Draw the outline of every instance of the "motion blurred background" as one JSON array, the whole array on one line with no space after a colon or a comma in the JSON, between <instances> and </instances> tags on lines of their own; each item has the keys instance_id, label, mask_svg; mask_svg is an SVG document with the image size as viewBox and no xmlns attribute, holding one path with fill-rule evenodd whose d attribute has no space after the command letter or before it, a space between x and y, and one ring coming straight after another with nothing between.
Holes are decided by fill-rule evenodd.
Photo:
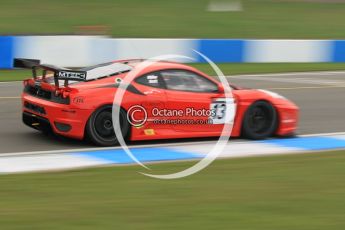
<instances>
[{"instance_id":1,"label":"motion blurred background","mask_svg":"<svg viewBox=\"0 0 345 230\"><path fill-rule=\"evenodd\" d=\"M83 66L116 59L141 57L145 58L168 53L173 53L196 57L196 62L201 62L192 50L197 49L219 64L225 74L320 70L335 70L344 69L345 55L344 27L345 5L343 0L201 0L176 1L140 0L123 1L119 0L81 1L39 1L12 1L2 0L0 10L0 34L2 54L0 56L0 68L11 69L13 57L36 58L46 63L61 65ZM0 81L23 79L28 76L28 71L0 71ZM195 66L209 73L213 72L205 64L196 64ZM45 35L69 35L69 37L49 37ZM70 36L71 35L84 35L83 38ZM224 39L219 41L206 39ZM127 38L141 38L135 40ZM39 37L31 35L44 35Z\"/></svg>"},{"instance_id":2,"label":"motion blurred background","mask_svg":"<svg viewBox=\"0 0 345 230\"><path fill-rule=\"evenodd\" d=\"M212 229L344 229L345 186L343 185L345 169L344 151L326 154L320 153L314 155L286 156L229 160L219 160L202 172L191 177L173 181L154 180L136 173L142 169L136 166L67 171L63 172L0 176L0 229L102 229L106 228L133 229ZM328 44L329 53L333 52L333 43L341 44L345 38L345 0L172 0L168 1L154 0L26 0L0 0L0 38L56 35L99 36L103 39L151 38L182 39L228 39L244 40L271 39L297 40L312 39L322 43L313 43L314 48L319 49L318 44ZM219 61L219 65L225 74L259 73L326 70L345 70L345 64L334 59L312 56L310 61L289 62L279 61L274 63L238 62L230 63ZM4 68L0 73L0 81L20 80L31 75L28 71ZM166 173L175 172L190 166L192 162L152 165L156 173ZM203 63L190 63L202 70L212 74L211 69ZM36 39L38 47L23 47L35 51L46 44ZM0 61L8 46L0 44ZM222 50L215 50L215 54L221 55ZM60 43L59 37L54 41ZM154 43L150 48L155 49Z\"/></svg>"},{"instance_id":3,"label":"motion blurred background","mask_svg":"<svg viewBox=\"0 0 345 230\"><path fill-rule=\"evenodd\" d=\"M114 37L129 38L257 38L281 38L285 39L290 38L302 39L306 38L315 39L343 39L345 34L344 26L345 16L344 0L182 0L169 1L149 0L115 0L83 1L71 0L52 1L36 0L27 1L13 0L1 0L0 17L0 34L7 35L22 34L26 35L37 34L46 35L87 33L87 27L101 33L107 33Z\"/></svg>"}]
</instances>

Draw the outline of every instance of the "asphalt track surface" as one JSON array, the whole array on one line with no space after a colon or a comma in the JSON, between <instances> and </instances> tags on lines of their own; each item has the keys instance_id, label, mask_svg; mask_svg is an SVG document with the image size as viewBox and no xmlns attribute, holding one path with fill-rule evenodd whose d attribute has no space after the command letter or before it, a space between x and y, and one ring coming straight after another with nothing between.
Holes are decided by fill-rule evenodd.
<instances>
[{"instance_id":1,"label":"asphalt track surface","mask_svg":"<svg viewBox=\"0 0 345 230\"><path fill-rule=\"evenodd\" d=\"M345 132L345 72L306 72L304 73L270 74L250 75L246 75L228 76L229 81L240 86L247 87L271 90L280 94L295 102L300 107L301 113L298 134L309 134L320 133L341 132ZM91 148L96 147L88 143L54 136L46 136L37 131L25 126L21 121L21 107L20 96L22 89L22 82L0 82L0 153L43 151L69 149ZM171 140L167 143L178 143L182 140ZM153 144L150 142L142 142L139 144ZM162 141L156 141L152 143L155 144L162 143ZM201 141L199 139L188 141Z\"/></svg>"}]
</instances>

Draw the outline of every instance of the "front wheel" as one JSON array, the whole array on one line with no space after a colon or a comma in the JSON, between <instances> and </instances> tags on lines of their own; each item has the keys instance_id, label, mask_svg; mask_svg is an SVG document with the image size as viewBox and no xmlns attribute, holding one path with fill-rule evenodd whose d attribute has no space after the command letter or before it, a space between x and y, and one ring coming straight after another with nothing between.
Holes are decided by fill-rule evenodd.
<instances>
[{"instance_id":1,"label":"front wheel","mask_svg":"<svg viewBox=\"0 0 345 230\"><path fill-rule=\"evenodd\" d=\"M114 131L114 128L112 118L112 106L104 106L95 111L91 116L88 121L86 127L86 133L88 138L95 144L101 146L110 146L117 145L118 141ZM126 112L122 109L120 109L120 127L115 127L116 129L120 128L123 136L125 138L129 131L129 124L126 118Z\"/></svg>"},{"instance_id":2,"label":"front wheel","mask_svg":"<svg viewBox=\"0 0 345 230\"><path fill-rule=\"evenodd\" d=\"M250 106L245 114L242 127L243 135L246 138L257 140L260 139L264 139L273 135L277 127L277 113L274 107L269 103L265 101L257 101Z\"/></svg>"}]
</instances>

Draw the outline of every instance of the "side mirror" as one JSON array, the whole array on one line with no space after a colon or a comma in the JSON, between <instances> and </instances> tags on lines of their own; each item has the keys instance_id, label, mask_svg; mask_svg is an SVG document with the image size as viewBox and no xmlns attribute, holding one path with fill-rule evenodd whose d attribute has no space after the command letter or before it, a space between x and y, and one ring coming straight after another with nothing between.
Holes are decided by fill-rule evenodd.
<instances>
[{"instance_id":1,"label":"side mirror","mask_svg":"<svg viewBox=\"0 0 345 230\"><path fill-rule=\"evenodd\" d=\"M225 93L225 90L222 84L219 84L218 87L218 93L223 94L221 93Z\"/></svg>"}]
</instances>

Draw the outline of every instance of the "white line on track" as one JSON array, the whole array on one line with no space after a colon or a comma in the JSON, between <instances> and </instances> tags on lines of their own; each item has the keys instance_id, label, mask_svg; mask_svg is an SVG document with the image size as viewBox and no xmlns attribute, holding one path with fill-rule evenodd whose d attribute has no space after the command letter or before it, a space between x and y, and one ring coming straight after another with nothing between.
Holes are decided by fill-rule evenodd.
<instances>
[{"instance_id":1,"label":"white line on track","mask_svg":"<svg viewBox=\"0 0 345 230\"><path fill-rule=\"evenodd\" d=\"M24 152L6 153L0 153L0 157L7 156L28 155L52 154L57 153L61 153L82 152L89 151L110 150L115 150L122 149L122 147L121 146L118 146L114 147L99 147L89 148L69 149L57 150L37 151ZM155 144L150 144L134 145L128 146L130 149L139 148L164 147L190 145L200 144L211 143L216 142L213 140L209 140L211 141L197 141L173 143ZM247 141L238 140L240 141L236 141L236 143L246 142Z\"/></svg>"},{"instance_id":2,"label":"white line on track","mask_svg":"<svg viewBox=\"0 0 345 230\"><path fill-rule=\"evenodd\" d=\"M0 85L9 84L13 84L22 83L22 81L0 81Z\"/></svg>"},{"instance_id":3,"label":"white line on track","mask_svg":"<svg viewBox=\"0 0 345 230\"><path fill-rule=\"evenodd\" d=\"M16 96L10 97L4 96L6 97L0 97L0 101L2 99L20 99L21 97Z\"/></svg>"},{"instance_id":4,"label":"white line on track","mask_svg":"<svg viewBox=\"0 0 345 230\"><path fill-rule=\"evenodd\" d=\"M0 153L0 158L2 157L17 156L34 155L51 154L68 153L77 152L98 151L105 150L115 150L122 149L121 145L116 147L106 147L84 148L74 149L58 150L36 151L23 152L5 153ZM205 144L214 143L217 141L212 140L210 141L204 141L188 142L157 144L137 145L129 146L130 149L137 148L142 148L163 147L174 147L188 145L192 145ZM324 136L341 135L345 135L345 132L334 132L330 133L324 133L310 134L300 135L297 137L307 137ZM251 141L243 140L237 140L233 142L239 144L245 144Z\"/></svg>"},{"instance_id":5,"label":"white line on track","mask_svg":"<svg viewBox=\"0 0 345 230\"><path fill-rule=\"evenodd\" d=\"M264 89L271 90L290 90L307 89L320 89L337 88L345 88L345 84L344 86L309 86L293 87L280 87L266 88Z\"/></svg>"},{"instance_id":6,"label":"white line on track","mask_svg":"<svg viewBox=\"0 0 345 230\"><path fill-rule=\"evenodd\" d=\"M345 78L345 71L308 71L305 72L295 72L277 73L271 73L253 74L248 74L232 75L229 76L241 76L245 77L254 76L290 76L299 75L297 76L308 75L344 75Z\"/></svg>"},{"instance_id":7,"label":"white line on track","mask_svg":"<svg viewBox=\"0 0 345 230\"><path fill-rule=\"evenodd\" d=\"M226 78L231 79L237 79L250 80L259 81L278 82L300 84L322 85L333 86L338 86L340 85L345 86L345 78L344 81L340 80L323 79L303 78L294 78L290 77L288 78L270 77L246 76L229 76Z\"/></svg>"}]
</instances>

